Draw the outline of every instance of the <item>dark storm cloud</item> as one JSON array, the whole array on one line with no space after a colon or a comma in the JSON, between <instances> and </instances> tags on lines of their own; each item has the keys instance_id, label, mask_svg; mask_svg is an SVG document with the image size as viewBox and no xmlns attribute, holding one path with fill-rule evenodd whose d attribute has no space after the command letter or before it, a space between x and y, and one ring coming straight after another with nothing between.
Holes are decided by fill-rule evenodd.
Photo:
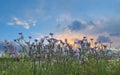
<instances>
[{"instance_id":1,"label":"dark storm cloud","mask_svg":"<svg viewBox=\"0 0 120 75\"><path fill-rule=\"evenodd\" d=\"M91 21L85 21L85 23L83 23L80 21L75 20L75 21L72 22L72 24L67 26L67 28L71 30L72 31L80 31L87 28L88 25L93 25L95 24Z\"/></svg>"},{"instance_id":2,"label":"dark storm cloud","mask_svg":"<svg viewBox=\"0 0 120 75\"><path fill-rule=\"evenodd\" d=\"M73 31L79 31L86 28L86 26L79 21L75 20L77 21L73 21L72 25L69 25L68 28Z\"/></svg>"},{"instance_id":3,"label":"dark storm cloud","mask_svg":"<svg viewBox=\"0 0 120 75\"><path fill-rule=\"evenodd\" d=\"M112 40L108 37L102 36L99 36L97 39L97 41L100 41L104 43L110 42Z\"/></svg>"},{"instance_id":4,"label":"dark storm cloud","mask_svg":"<svg viewBox=\"0 0 120 75\"><path fill-rule=\"evenodd\" d=\"M81 20L83 21L79 20L76 20L72 21L70 25L67 25L67 27L65 26L64 28L62 25L62 29L59 30L64 30L69 29L71 31L77 32L81 31L86 33L95 34L100 34L107 33L111 36L112 36L116 37L115 36L119 37L120 35L120 18L119 17L115 18L117 17L113 18L105 18L90 20ZM58 27L56 28L61 28L59 27Z\"/></svg>"}]
</instances>

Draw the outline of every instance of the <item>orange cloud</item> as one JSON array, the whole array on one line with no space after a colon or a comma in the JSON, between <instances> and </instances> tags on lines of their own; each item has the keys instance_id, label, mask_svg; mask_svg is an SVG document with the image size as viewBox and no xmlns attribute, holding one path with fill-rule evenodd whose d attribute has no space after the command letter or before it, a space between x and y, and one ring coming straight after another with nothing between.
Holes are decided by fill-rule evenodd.
<instances>
[{"instance_id":1,"label":"orange cloud","mask_svg":"<svg viewBox=\"0 0 120 75\"><path fill-rule=\"evenodd\" d=\"M88 40L89 42L91 38L93 38L95 42L98 36L92 35L85 35L73 32L64 32L66 33L58 34L57 33L56 38L61 40L64 41L66 39L69 41L67 42L73 45L74 44L74 40L77 39L82 40L84 36L88 38Z\"/></svg>"}]
</instances>

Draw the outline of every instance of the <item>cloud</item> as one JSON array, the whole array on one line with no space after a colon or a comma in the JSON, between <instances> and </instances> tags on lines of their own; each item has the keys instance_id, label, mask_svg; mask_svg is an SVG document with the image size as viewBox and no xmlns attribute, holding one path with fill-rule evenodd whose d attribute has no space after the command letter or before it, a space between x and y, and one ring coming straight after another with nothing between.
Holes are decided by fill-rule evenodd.
<instances>
[{"instance_id":1,"label":"cloud","mask_svg":"<svg viewBox=\"0 0 120 75\"><path fill-rule=\"evenodd\" d=\"M91 38L95 38L94 39L95 42L98 36L96 35L88 35L80 33L73 32L69 31L66 31L62 33L58 33L56 34L56 38L57 38L64 41L67 37L69 43L72 44L74 44L74 40L77 39L82 40L84 36L88 38L88 42Z\"/></svg>"},{"instance_id":2,"label":"cloud","mask_svg":"<svg viewBox=\"0 0 120 75\"><path fill-rule=\"evenodd\" d=\"M86 32L84 33L88 32L91 33L91 30L92 32L95 27L95 25L94 21L90 21L78 19L74 19L71 23L71 24L65 26L65 24L63 28L66 32L66 30L70 30L72 32ZM63 25L60 26L59 24L59 26L62 28L61 26Z\"/></svg>"},{"instance_id":3,"label":"cloud","mask_svg":"<svg viewBox=\"0 0 120 75\"><path fill-rule=\"evenodd\" d=\"M100 42L106 43L111 42L111 39L109 37L103 36L99 36L97 39L97 41L102 41Z\"/></svg>"},{"instance_id":4,"label":"cloud","mask_svg":"<svg viewBox=\"0 0 120 75\"><path fill-rule=\"evenodd\" d=\"M95 29L94 28L94 32L101 33L102 33L106 32L110 34L111 37L111 34L115 34L118 33L116 34L120 33L120 28L119 30L120 26L120 18L109 18L106 20L103 19L102 23L101 21L99 25L97 23ZM118 35L113 35L116 36Z\"/></svg>"},{"instance_id":5,"label":"cloud","mask_svg":"<svg viewBox=\"0 0 120 75\"><path fill-rule=\"evenodd\" d=\"M92 38L96 38L97 42L99 40L103 42L107 42L111 41L115 42L113 43L114 47L120 47L120 42L117 41L120 40L120 17L111 17L113 18L106 17L102 17L100 18L89 20L85 20L77 19L73 21L69 22L72 24L66 25L60 25L60 29L61 28L60 30L58 26L59 34L59 32L64 34L68 34L68 32L71 32L71 35L68 35L68 39L69 37L73 37L74 39L73 34L76 34L76 36L79 35L83 34L87 36L92 36L90 35L95 36ZM62 38L61 36L60 38Z\"/></svg>"},{"instance_id":6,"label":"cloud","mask_svg":"<svg viewBox=\"0 0 120 75\"><path fill-rule=\"evenodd\" d=\"M15 23L11 22L6 23L11 26L14 25L14 24Z\"/></svg>"},{"instance_id":7,"label":"cloud","mask_svg":"<svg viewBox=\"0 0 120 75\"><path fill-rule=\"evenodd\" d=\"M77 21L73 21L71 25L68 25L68 28L73 31L79 31L86 28L86 25L82 23L81 22L76 20Z\"/></svg>"},{"instance_id":8,"label":"cloud","mask_svg":"<svg viewBox=\"0 0 120 75\"><path fill-rule=\"evenodd\" d=\"M26 29L29 29L31 25L35 26L37 22L37 21L30 19L27 21L23 21L16 17L13 17L12 20L14 21L6 23L11 26L16 25L22 26Z\"/></svg>"},{"instance_id":9,"label":"cloud","mask_svg":"<svg viewBox=\"0 0 120 75\"><path fill-rule=\"evenodd\" d=\"M66 26L65 28L64 26L65 29L77 32L84 32L82 33L86 32L84 33L95 34L102 34L107 33L111 36L119 36L120 34L120 18L111 18L101 17L103 18L92 20L77 20L71 21L71 24Z\"/></svg>"}]
</instances>

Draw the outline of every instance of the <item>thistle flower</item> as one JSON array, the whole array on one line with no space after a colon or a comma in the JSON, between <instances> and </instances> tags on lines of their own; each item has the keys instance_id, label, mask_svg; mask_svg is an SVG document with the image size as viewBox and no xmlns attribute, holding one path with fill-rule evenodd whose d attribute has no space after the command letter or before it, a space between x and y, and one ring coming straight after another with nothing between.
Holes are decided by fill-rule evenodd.
<instances>
[{"instance_id":1,"label":"thistle flower","mask_svg":"<svg viewBox=\"0 0 120 75\"><path fill-rule=\"evenodd\" d=\"M8 45L9 43L10 42L5 43Z\"/></svg>"},{"instance_id":2,"label":"thistle flower","mask_svg":"<svg viewBox=\"0 0 120 75\"><path fill-rule=\"evenodd\" d=\"M33 40L36 42L38 42L38 39Z\"/></svg>"},{"instance_id":3,"label":"thistle flower","mask_svg":"<svg viewBox=\"0 0 120 75\"><path fill-rule=\"evenodd\" d=\"M53 33L49 33L49 35L53 36Z\"/></svg>"},{"instance_id":4,"label":"thistle flower","mask_svg":"<svg viewBox=\"0 0 120 75\"><path fill-rule=\"evenodd\" d=\"M32 46L30 46L29 49L32 50Z\"/></svg>"},{"instance_id":5,"label":"thistle flower","mask_svg":"<svg viewBox=\"0 0 120 75\"><path fill-rule=\"evenodd\" d=\"M22 32L19 32L21 33L17 33L20 35L22 35Z\"/></svg>"},{"instance_id":6,"label":"thistle flower","mask_svg":"<svg viewBox=\"0 0 120 75\"><path fill-rule=\"evenodd\" d=\"M92 38L89 40L93 41L95 39Z\"/></svg>"},{"instance_id":7,"label":"thistle flower","mask_svg":"<svg viewBox=\"0 0 120 75\"><path fill-rule=\"evenodd\" d=\"M84 36L83 39L84 39L88 38Z\"/></svg>"},{"instance_id":8,"label":"thistle flower","mask_svg":"<svg viewBox=\"0 0 120 75\"><path fill-rule=\"evenodd\" d=\"M14 39L14 43L15 42L18 40Z\"/></svg>"},{"instance_id":9,"label":"thistle flower","mask_svg":"<svg viewBox=\"0 0 120 75\"><path fill-rule=\"evenodd\" d=\"M96 46L98 42L96 42L94 43Z\"/></svg>"},{"instance_id":10,"label":"thistle flower","mask_svg":"<svg viewBox=\"0 0 120 75\"><path fill-rule=\"evenodd\" d=\"M33 37L29 36L29 40L30 39Z\"/></svg>"},{"instance_id":11,"label":"thistle flower","mask_svg":"<svg viewBox=\"0 0 120 75\"><path fill-rule=\"evenodd\" d=\"M107 46L107 45L103 45L103 46L106 50Z\"/></svg>"}]
</instances>

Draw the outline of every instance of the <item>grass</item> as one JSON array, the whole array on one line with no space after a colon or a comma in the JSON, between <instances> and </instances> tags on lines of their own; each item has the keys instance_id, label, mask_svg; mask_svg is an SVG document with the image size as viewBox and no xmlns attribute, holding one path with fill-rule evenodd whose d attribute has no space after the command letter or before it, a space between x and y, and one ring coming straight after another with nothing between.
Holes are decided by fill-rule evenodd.
<instances>
[{"instance_id":1,"label":"grass","mask_svg":"<svg viewBox=\"0 0 120 75\"><path fill-rule=\"evenodd\" d=\"M67 39L65 39L65 42L62 41L54 38L52 33L51 36L47 38L41 39L43 40L39 42L36 38L35 41L35 42L30 43L31 37L29 37L29 41L27 42L23 37L22 33L19 33L20 37L19 39L15 39L14 41L22 48L20 52L17 52L15 46L11 43L7 41L5 41L6 45L5 46L5 56L1 58L0 59L0 75L120 75L120 61L114 59L119 58L112 55L110 56L105 55L107 54L107 46L102 44L101 42L95 43L95 47L93 48L89 45L94 42L91 39L91 43L87 41L87 38L85 37L84 36L82 40L77 40L79 41L74 43L79 45L81 46L76 49L78 50L74 50L73 46L70 45L67 41ZM44 42L45 39L48 42L47 46ZM100 43L101 47L99 47L99 45ZM80 54L78 55L75 54Z\"/></svg>"},{"instance_id":2,"label":"grass","mask_svg":"<svg viewBox=\"0 0 120 75\"><path fill-rule=\"evenodd\" d=\"M120 63L119 61L109 62L103 59L104 60L99 61L99 63L96 62L98 61L94 61L92 60L86 63L82 62L81 64L79 61L75 61L71 60L65 61L62 62L62 60L57 62L53 64L52 62L48 61L43 61L39 66L39 62L38 61L34 61L36 62L30 60L26 61L15 61L11 59L7 60L9 59L3 60L3 58L0 62L1 66L0 64L1 69L0 67L0 73L3 75L120 75Z\"/></svg>"}]
</instances>

